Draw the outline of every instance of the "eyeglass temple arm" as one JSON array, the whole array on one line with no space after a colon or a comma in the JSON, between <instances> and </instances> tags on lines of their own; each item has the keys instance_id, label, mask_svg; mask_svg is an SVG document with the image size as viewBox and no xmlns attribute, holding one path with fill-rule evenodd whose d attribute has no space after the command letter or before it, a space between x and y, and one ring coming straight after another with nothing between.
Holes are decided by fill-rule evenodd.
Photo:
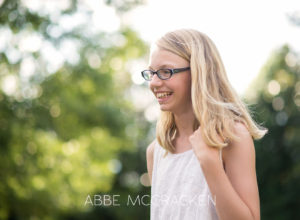
<instances>
[{"instance_id":1,"label":"eyeglass temple arm","mask_svg":"<svg viewBox=\"0 0 300 220\"><path fill-rule=\"evenodd\" d=\"M190 69L190 67L187 67L183 68L173 69L173 73L176 73L184 71Z\"/></svg>"}]
</instances>

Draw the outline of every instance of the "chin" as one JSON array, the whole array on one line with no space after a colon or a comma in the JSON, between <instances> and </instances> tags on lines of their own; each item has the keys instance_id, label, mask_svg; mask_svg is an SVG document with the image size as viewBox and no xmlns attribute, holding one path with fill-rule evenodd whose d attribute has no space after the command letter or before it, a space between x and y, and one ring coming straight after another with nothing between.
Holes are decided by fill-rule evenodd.
<instances>
[{"instance_id":1,"label":"chin","mask_svg":"<svg viewBox=\"0 0 300 220\"><path fill-rule=\"evenodd\" d=\"M160 106L160 110L163 111L169 111L169 108L168 108L164 106Z\"/></svg>"},{"instance_id":2,"label":"chin","mask_svg":"<svg viewBox=\"0 0 300 220\"><path fill-rule=\"evenodd\" d=\"M161 111L172 112L172 108L165 106L160 106L160 109Z\"/></svg>"}]
</instances>

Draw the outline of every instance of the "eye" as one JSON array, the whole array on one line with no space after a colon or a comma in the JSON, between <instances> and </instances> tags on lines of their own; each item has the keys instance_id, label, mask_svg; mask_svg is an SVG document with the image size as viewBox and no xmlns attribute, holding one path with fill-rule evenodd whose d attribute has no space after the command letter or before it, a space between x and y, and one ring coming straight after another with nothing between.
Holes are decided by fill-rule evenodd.
<instances>
[{"instance_id":1,"label":"eye","mask_svg":"<svg viewBox=\"0 0 300 220\"><path fill-rule=\"evenodd\" d=\"M171 70L167 69L161 69L157 71L158 74L161 79L166 79L170 78L171 74Z\"/></svg>"},{"instance_id":2,"label":"eye","mask_svg":"<svg viewBox=\"0 0 300 220\"><path fill-rule=\"evenodd\" d=\"M171 71L167 69L164 69L160 70L160 73L165 74L169 74L170 72Z\"/></svg>"}]
</instances>

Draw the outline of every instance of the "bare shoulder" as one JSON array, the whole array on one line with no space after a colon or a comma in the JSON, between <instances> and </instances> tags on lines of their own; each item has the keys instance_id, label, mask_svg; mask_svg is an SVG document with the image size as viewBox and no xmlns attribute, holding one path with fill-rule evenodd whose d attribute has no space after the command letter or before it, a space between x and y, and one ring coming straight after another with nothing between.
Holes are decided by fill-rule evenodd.
<instances>
[{"instance_id":1,"label":"bare shoulder","mask_svg":"<svg viewBox=\"0 0 300 220\"><path fill-rule=\"evenodd\" d=\"M154 150L155 144L155 140L153 140L149 145L147 148L146 153L147 162L149 160L153 160Z\"/></svg>"},{"instance_id":2,"label":"bare shoulder","mask_svg":"<svg viewBox=\"0 0 300 220\"><path fill-rule=\"evenodd\" d=\"M239 138L239 139L230 143L229 146L224 148L224 155L225 153L228 157L229 152L235 151L237 147L238 148L251 148L254 147L253 140L249 131L246 126L242 123L240 122L236 122L234 126L234 132ZM245 150L247 149L243 149Z\"/></svg>"},{"instance_id":3,"label":"bare shoulder","mask_svg":"<svg viewBox=\"0 0 300 220\"><path fill-rule=\"evenodd\" d=\"M155 142L155 138L149 145L147 148L147 157L153 155L154 151Z\"/></svg>"},{"instance_id":4,"label":"bare shoulder","mask_svg":"<svg viewBox=\"0 0 300 220\"><path fill-rule=\"evenodd\" d=\"M242 123L240 122L236 122L234 126L235 133L242 139L247 138L247 139L251 139L252 141L252 138L249 131L246 126Z\"/></svg>"},{"instance_id":5,"label":"bare shoulder","mask_svg":"<svg viewBox=\"0 0 300 220\"><path fill-rule=\"evenodd\" d=\"M237 122L236 122L234 126L234 132L239 138L238 140L230 142L229 146L224 148L223 151L223 158L225 165L230 161L237 160L235 161L246 159L253 161L255 158L255 152L254 143L251 135L247 128L243 123Z\"/></svg>"},{"instance_id":6,"label":"bare shoulder","mask_svg":"<svg viewBox=\"0 0 300 220\"><path fill-rule=\"evenodd\" d=\"M153 140L152 143L151 142L147 148L146 152L147 168L150 182L151 184L152 179L153 163L154 152L155 142L157 140Z\"/></svg>"}]
</instances>

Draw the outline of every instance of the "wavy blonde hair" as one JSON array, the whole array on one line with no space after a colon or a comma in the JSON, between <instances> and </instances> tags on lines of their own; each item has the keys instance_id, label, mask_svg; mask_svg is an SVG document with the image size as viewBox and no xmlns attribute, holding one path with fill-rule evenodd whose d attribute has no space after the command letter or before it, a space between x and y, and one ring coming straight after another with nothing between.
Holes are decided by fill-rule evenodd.
<instances>
[{"instance_id":1,"label":"wavy blonde hair","mask_svg":"<svg viewBox=\"0 0 300 220\"><path fill-rule=\"evenodd\" d=\"M158 48L171 52L181 57L190 63L191 77L191 93L193 110L196 118L193 124L194 132L201 124L201 130L205 143L209 146L220 148L227 147L230 141L240 139L234 132L234 122L241 122L245 125L253 138L258 139L262 138L269 130L259 125L252 119L250 110L240 98L231 85L227 77L224 66L216 46L208 36L198 31L191 29L180 29L166 33L154 43ZM165 157L168 152L175 153L175 148L172 142L176 136L176 128L175 119L173 113L168 111L161 111L156 127L156 136L159 144L166 149Z\"/></svg>"}]
</instances>

